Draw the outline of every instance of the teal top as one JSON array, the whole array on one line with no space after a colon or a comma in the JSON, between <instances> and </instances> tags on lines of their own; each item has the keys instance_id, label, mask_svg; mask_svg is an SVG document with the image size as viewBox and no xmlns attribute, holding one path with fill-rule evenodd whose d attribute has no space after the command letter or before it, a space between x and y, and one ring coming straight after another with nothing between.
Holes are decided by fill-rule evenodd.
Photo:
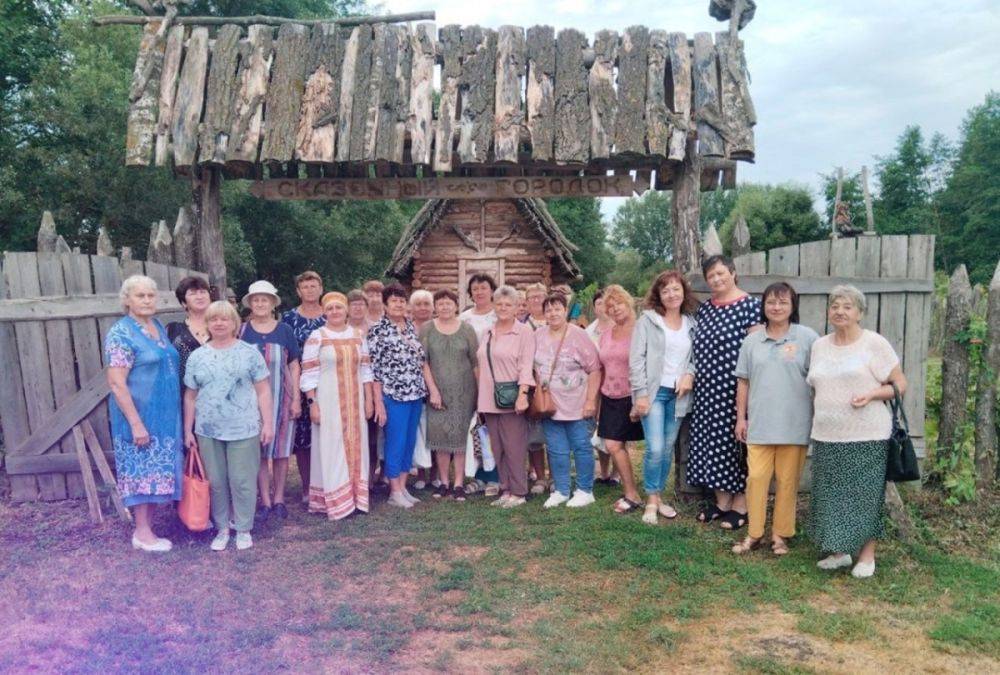
<instances>
[{"instance_id":1,"label":"teal top","mask_svg":"<svg viewBox=\"0 0 1000 675\"><path fill-rule=\"evenodd\" d=\"M209 438L225 441L243 440L258 435L261 429L261 419L254 384L268 378L269 371L264 358L256 347L238 340L234 345L224 349L213 348L210 343L195 350L188 359L184 379L185 386L197 391L195 414L195 434Z\"/></svg>"}]
</instances>

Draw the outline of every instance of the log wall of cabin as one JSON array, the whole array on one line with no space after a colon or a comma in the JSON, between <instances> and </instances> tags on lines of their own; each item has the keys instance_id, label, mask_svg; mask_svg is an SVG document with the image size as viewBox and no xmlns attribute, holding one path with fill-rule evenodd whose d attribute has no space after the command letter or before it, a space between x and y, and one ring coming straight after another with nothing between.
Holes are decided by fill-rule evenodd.
<instances>
[{"instance_id":1,"label":"log wall of cabin","mask_svg":"<svg viewBox=\"0 0 1000 675\"><path fill-rule=\"evenodd\" d=\"M496 260L502 261L500 282L520 288L532 283L541 282L551 286L553 282L553 269L550 254L535 226L512 200L455 200L421 244L414 260L412 288L425 288L432 291L442 288L458 289L464 282L461 272L465 269L467 276L480 269L489 269ZM563 280L557 271L557 282ZM456 233L456 229L462 232L464 237Z\"/></svg>"}]
</instances>

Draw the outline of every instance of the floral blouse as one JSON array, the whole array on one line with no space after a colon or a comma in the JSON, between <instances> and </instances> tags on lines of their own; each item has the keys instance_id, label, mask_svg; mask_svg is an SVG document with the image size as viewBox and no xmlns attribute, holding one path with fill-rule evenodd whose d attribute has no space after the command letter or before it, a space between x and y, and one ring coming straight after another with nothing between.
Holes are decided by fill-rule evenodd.
<instances>
[{"instance_id":1,"label":"floral blouse","mask_svg":"<svg viewBox=\"0 0 1000 675\"><path fill-rule=\"evenodd\" d=\"M425 351L419 340L413 323L408 318L402 331L386 316L374 324L367 334L367 341L374 380L381 383L384 394L398 401L412 401L425 398L428 392L423 375L422 367L426 359Z\"/></svg>"}]
</instances>

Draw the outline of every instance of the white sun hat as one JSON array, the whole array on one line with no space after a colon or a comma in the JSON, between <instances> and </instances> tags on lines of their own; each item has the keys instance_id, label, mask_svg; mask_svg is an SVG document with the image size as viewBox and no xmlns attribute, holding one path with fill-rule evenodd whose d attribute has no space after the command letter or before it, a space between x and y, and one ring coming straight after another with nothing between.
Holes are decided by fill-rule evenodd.
<instances>
[{"instance_id":1,"label":"white sun hat","mask_svg":"<svg viewBox=\"0 0 1000 675\"><path fill-rule=\"evenodd\" d=\"M261 280L252 282L242 300L243 307L250 308L250 298L254 295L260 294L272 296L275 302L275 307L279 306L281 302L281 298L278 294L277 289L269 282L265 280Z\"/></svg>"}]
</instances>

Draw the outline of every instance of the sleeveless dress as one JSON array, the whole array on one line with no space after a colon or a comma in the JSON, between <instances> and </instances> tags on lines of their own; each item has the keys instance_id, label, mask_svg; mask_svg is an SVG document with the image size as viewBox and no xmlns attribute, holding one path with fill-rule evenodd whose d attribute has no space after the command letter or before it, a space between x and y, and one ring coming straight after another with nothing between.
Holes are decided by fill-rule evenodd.
<instances>
[{"instance_id":1,"label":"sleeveless dress","mask_svg":"<svg viewBox=\"0 0 1000 675\"><path fill-rule=\"evenodd\" d=\"M710 300L701 304L696 314L697 328L692 348L696 377L694 387L694 406L690 432L690 441L686 469L686 479L689 484L732 493L741 493L745 491L747 471L746 462L734 437L735 421L736 378L734 374L740 347L749 327L760 322L761 303L754 296L746 295L728 303L718 304Z\"/></svg>"}]
</instances>

